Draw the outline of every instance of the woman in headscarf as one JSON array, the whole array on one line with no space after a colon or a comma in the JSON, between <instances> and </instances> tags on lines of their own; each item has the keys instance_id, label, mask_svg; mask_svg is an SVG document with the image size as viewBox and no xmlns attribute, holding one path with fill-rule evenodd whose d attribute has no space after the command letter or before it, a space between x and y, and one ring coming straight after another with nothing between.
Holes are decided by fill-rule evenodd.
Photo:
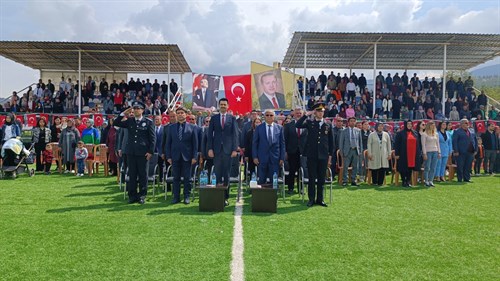
<instances>
[{"instance_id":1,"label":"woman in headscarf","mask_svg":"<svg viewBox=\"0 0 500 281\"><path fill-rule=\"evenodd\" d=\"M42 159L42 154L45 150L46 146L51 140L51 131L46 125L46 120L40 118L37 123L33 130L32 142L34 145L36 156L35 163L36 161L36 171L44 171L44 167Z\"/></svg>"},{"instance_id":2,"label":"woman in headscarf","mask_svg":"<svg viewBox=\"0 0 500 281\"><path fill-rule=\"evenodd\" d=\"M397 170L401 175L403 187L411 187L411 178L412 172L417 165L417 155L421 154L421 143L419 138L417 134L413 129L412 121L405 121L404 128L397 133L395 139L394 144L395 154L397 161Z\"/></svg>"},{"instance_id":3,"label":"woman in headscarf","mask_svg":"<svg viewBox=\"0 0 500 281\"><path fill-rule=\"evenodd\" d=\"M89 118L86 122L86 128L82 130L81 139L85 144L99 144L100 142L99 135L99 131L95 128L93 126L94 122L90 119Z\"/></svg>"},{"instance_id":4,"label":"woman in headscarf","mask_svg":"<svg viewBox=\"0 0 500 281\"><path fill-rule=\"evenodd\" d=\"M2 145L8 140L12 138L15 138L21 135L21 131L18 125L16 124L15 119L13 114L8 114L5 118L4 123L1 129L0 136L0 145Z\"/></svg>"},{"instance_id":5,"label":"woman in headscarf","mask_svg":"<svg viewBox=\"0 0 500 281\"><path fill-rule=\"evenodd\" d=\"M375 125L376 130L369 135L367 144L368 156L368 167L372 172L372 183L375 185L382 186L384 182L386 171L389 167L389 161L391 157L391 140L389 134L383 130L385 125L382 123L377 123L376 127Z\"/></svg>"},{"instance_id":6,"label":"woman in headscarf","mask_svg":"<svg viewBox=\"0 0 500 281\"><path fill-rule=\"evenodd\" d=\"M62 129L61 136L59 141L59 145L61 148L62 156L62 160L63 164L66 164L66 169L65 173L70 173L68 172L74 173L75 167L75 150L77 142L80 141L80 135L79 131L75 128L73 119L68 119L66 128Z\"/></svg>"},{"instance_id":7,"label":"woman in headscarf","mask_svg":"<svg viewBox=\"0 0 500 281\"><path fill-rule=\"evenodd\" d=\"M117 131L117 127L113 127L113 118L109 118L109 124L108 126L109 128L105 142L107 147L108 147L108 151L109 157L108 155L110 173L112 176L116 174L117 174L117 164L119 160L115 150L116 145Z\"/></svg>"}]
</instances>

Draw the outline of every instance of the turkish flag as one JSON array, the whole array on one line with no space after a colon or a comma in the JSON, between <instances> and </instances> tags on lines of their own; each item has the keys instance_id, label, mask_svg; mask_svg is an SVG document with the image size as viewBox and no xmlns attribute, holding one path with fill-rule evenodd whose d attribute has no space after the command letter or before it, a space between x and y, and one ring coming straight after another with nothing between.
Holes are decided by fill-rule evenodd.
<instances>
[{"instance_id":1,"label":"turkish flag","mask_svg":"<svg viewBox=\"0 0 500 281\"><path fill-rule=\"evenodd\" d=\"M245 114L252 111L252 98L251 79L251 75L238 75L234 76L223 76L224 82L225 95L229 102L229 106L235 114Z\"/></svg>"},{"instance_id":2,"label":"turkish flag","mask_svg":"<svg viewBox=\"0 0 500 281\"><path fill-rule=\"evenodd\" d=\"M102 126L103 122L103 115L101 114L95 114L93 115L94 121L94 125L97 126Z\"/></svg>"},{"instance_id":3,"label":"turkish flag","mask_svg":"<svg viewBox=\"0 0 500 281\"><path fill-rule=\"evenodd\" d=\"M475 121L476 129L477 132L480 133L485 133L486 131L485 121L483 120L478 120L480 121Z\"/></svg>"},{"instance_id":4,"label":"turkish flag","mask_svg":"<svg viewBox=\"0 0 500 281\"><path fill-rule=\"evenodd\" d=\"M165 124L169 123L169 116L165 114L162 114L161 117L162 125L167 125Z\"/></svg>"},{"instance_id":5,"label":"turkish flag","mask_svg":"<svg viewBox=\"0 0 500 281\"><path fill-rule=\"evenodd\" d=\"M370 127L374 128L376 124L377 123L373 121L369 121L368 123Z\"/></svg>"},{"instance_id":6,"label":"turkish flag","mask_svg":"<svg viewBox=\"0 0 500 281\"><path fill-rule=\"evenodd\" d=\"M388 122L386 123L387 129L387 131L391 133L393 133L394 129L394 124L396 123L392 122Z\"/></svg>"},{"instance_id":7,"label":"turkish flag","mask_svg":"<svg viewBox=\"0 0 500 281\"><path fill-rule=\"evenodd\" d=\"M452 122L452 128L455 129L459 128L460 126L460 122L454 121L456 122Z\"/></svg>"},{"instance_id":8,"label":"turkish flag","mask_svg":"<svg viewBox=\"0 0 500 281\"><path fill-rule=\"evenodd\" d=\"M16 119L22 124L24 125L24 116L22 115L16 115Z\"/></svg>"},{"instance_id":9,"label":"turkish flag","mask_svg":"<svg viewBox=\"0 0 500 281\"><path fill-rule=\"evenodd\" d=\"M0 115L0 126L3 126L5 121L5 115Z\"/></svg>"},{"instance_id":10,"label":"turkish flag","mask_svg":"<svg viewBox=\"0 0 500 281\"><path fill-rule=\"evenodd\" d=\"M85 124L88 120L90 116L88 115L90 114L83 114L82 116L81 114L81 119L83 124Z\"/></svg>"},{"instance_id":11,"label":"turkish flag","mask_svg":"<svg viewBox=\"0 0 500 281\"><path fill-rule=\"evenodd\" d=\"M38 115L41 117L39 118L45 120L46 124L48 124L49 116L48 114L44 114L42 113ZM55 119L55 116L54 117Z\"/></svg>"},{"instance_id":12,"label":"turkish flag","mask_svg":"<svg viewBox=\"0 0 500 281\"><path fill-rule=\"evenodd\" d=\"M37 121L36 114L28 114L26 115L27 121L27 125L31 127L35 127L37 125Z\"/></svg>"}]
</instances>

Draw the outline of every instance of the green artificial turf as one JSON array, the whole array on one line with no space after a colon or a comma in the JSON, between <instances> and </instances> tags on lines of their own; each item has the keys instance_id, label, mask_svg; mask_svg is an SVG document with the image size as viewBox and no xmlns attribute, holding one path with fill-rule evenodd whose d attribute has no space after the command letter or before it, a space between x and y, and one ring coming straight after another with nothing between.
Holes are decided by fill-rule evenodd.
<instances>
[{"instance_id":1,"label":"green artificial turf","mask_svg":"<svg viewBox=\"0 0 500 281\"><path fill-rule=\"evenodd\" d=\"M296 195L286 202L279 201L277 215L250 213L250 198L246 198L243 220L245 244L245 280L497 280L500 275L500 220L499 215L500 181L498 177L473 178L475 184L438 184L436 188L429 189L423 187L407 190L400 187L390 187L374 188L363 184L359 187L335 188L333 201L328 208L317 206L308 209Z\"/></svg>"},{"instance_id":2,"label":"green artificial turf","mask_svg":"<svg viewBox=\"0 0 500 281\"><path fill-rule=\"evenodd\" d=\"M14 180L0 180L0 279L5 280L229 280L230 268L234 206L224 213L199 213L197 204L186 205L180 204L173 206L158 198L143 205L128 205L119 189L115 178L93 177L79 178L67 175L37 175L31 179L25 174Z\"/></svg>"},{"instance_id":3,"label":"green artificial turf","mask_svg":"<svg viewBox=\"0 0 500 281\"><path fill-rule=\"evenodd\" d=\"M355 188L334 186L333 203L327 208L316 206L308 209L297 194L284 201L279 200L277 214L259 214L250 212L251 196L245 196L243 219L245 276L247 280L497 280L500 275L500 222L499 213L500 177L474 177L475 184L440 184L433 190L421 187L408 190L398 187L375 188L365 185ZM229 280L233 229L234 195L224 213L199 213L197 200L188 206L181 204L173 206L165 202L163 197L148 201L146 205L127 205L113 177L78 178L73 176L55 174L50 176L36 175L33 179L23 175L14 180L0 180L0 280Z\"/></svg>"}]
</instances>

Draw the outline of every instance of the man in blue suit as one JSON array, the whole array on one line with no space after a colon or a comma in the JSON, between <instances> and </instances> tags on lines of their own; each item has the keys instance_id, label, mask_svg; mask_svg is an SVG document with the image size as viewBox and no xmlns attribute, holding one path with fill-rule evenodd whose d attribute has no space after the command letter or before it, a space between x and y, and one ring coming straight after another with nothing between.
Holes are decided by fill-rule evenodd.
<instances>
[{"instance_id":1,"label":"man in blue suit","mask_svg":"<svg viewBox=\"0 0 500 281\"><path fill-rule=\"evenodd\" d=\"M457 162L457 174L458 182L471 182L470 177L474 155L477 150L477 146L475 134L469 129L469 123L467 119L462 119L460 122L460 128L456 129L453 134L452 139L453 153L456 158Z\"/></svg>"},{"instance_id":2,"label":"man in blue suit","mask_svg":"<svg viewBox=\"0 0 500 281\"><path fill-rule=\"evenodd\" d=\"M238 133L239 133L235 117L227 113L228 107L229 107L227 98L221 98L219 101L220 114L213 116L210 120L208 131L207 139L208 157L214 159L214 170L216 174L216 180L217 184L223 183L228 189L225 195L225 205L228 206L229 190L229 184L231 165L231 158L237 157L238 140L239 142Z\"/></svg>"},{"instance_id":3,"label":"man in blue suit","mask_svg":"<svg viewBox=\"0 0 500 281\"><path fill-rule=\"evenodd\" d=\"M163 133L164 129L162 125L162 119L161 115L156 115L154 118L155 140L156 138L154 153L159 155L158 156L158 163L159 179L161 183L163 180L163 174L164 160L161 156L163 149Z\"/></svg>"},{"instance_id":4,"label":"man in blue suit","mask_svg":"<svg viewBox=\"0 0 500 281\"><path fill-rule=\"evenodd\" d=\"M275 114L273 110L269 109L265 111L265 123L263 123L256 128L253 135L252 154L254 164L258 166L258 183L261 184L266 183L269 178L270 183L272 181L274 173L279 174L279 167L283 165L285 158L285 140L282 126L274 122Z\"/></svg>"},{"instance_id":5,"label":"man in blue suit","mask_svg":"<svg viewBox=\"0 0 500 281\"><path fill-rule=\"evenodd\" d=\"M183 177L184 191L184 203L189 205L190 201L191 183L190 184L191 171L191 166L195 164L198 150L198 134L195 125L186 122L187 109L180 107L176 109L177 123L167 127L169 131L167 135L166 147L165 148L167 161L172 165L173 183L173 197L172 204L180 203L180 183L181 177Z\"/></svg>"}]
</instances>

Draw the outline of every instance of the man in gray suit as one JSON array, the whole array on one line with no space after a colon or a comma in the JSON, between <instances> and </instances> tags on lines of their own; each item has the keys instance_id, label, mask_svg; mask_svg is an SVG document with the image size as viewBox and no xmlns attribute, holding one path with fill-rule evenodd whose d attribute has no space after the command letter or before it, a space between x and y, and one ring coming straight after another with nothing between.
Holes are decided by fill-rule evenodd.
<instances>
[{"instance_id":1,"label":"man in gray suit","mask_svg":"<svg viewBox=\"0 0 500 281\"><path fill-rule=\"evenodd\" d=\"M353 116L348 119L348 127L344 129L341 133L340 137L339 144L340 153L342 157L343 169L343 186L347 185L348 172L348 168L350 165L352 166L351 183L352 186L359 186L356 182L356 178L358 166L358 160L359 162L363 152L362 137L361 130L355 127L356 123L356 120Z\"/></svg>"},{"instance_id":2,"label":"man in gray suit","mask_svg":"<svg viewBox=\"0 0 500 281\"><path fill-rule=\"evenodd\" d=\"M262 86L264 91L259 98L259 105L262 110L269 109L279 109L286 108L285 96L281 93L276 92L277 88L277 78L273 72L269 72L263 74L260 78L260 82Z\"/></svg>"}]
</instances>

